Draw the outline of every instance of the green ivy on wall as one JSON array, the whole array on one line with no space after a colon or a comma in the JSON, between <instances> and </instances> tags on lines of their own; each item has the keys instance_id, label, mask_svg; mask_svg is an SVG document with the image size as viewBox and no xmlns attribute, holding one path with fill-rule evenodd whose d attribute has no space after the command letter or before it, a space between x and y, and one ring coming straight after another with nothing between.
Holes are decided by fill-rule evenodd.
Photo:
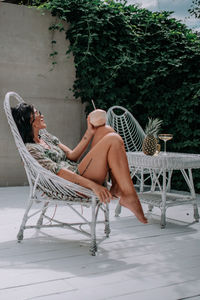
<instances>
[{"instance_id":1,"label":"green ivy on wall","mask_svg":"<svg viewBox=\"0 0 200 300\"><path fill-rule=\"evenodd\" d=\"M49 10L60 21L50 26L50 30L64 30L63 21L71 24L66 33L66 39L70 40L70 45L65 54L73 53L76 71L76 77L73 87L74 98L81 98L82 102L87 102L94 99L97 108L107 109L113 105L122 105L131 111L138 121L144 127L149 117L157 117L163 120L163 132L174 133L174 138L168 145L168 149L172 151L199 153L200 143L200 117L199 113L200 93L200 38L183 24L170 16L171 12L154 12L121 2L96 0L51 0L47 2L37 0L37 5L42 3L41 8ZM54 49L51 54L56 65L56 41L52 40L52 44ZM196 185L200 191L200 174L195 173ZM88 106L88 110L92 110L92 106ZM177 180L176 185L180 184Z\"/></svg>"}]
</instances>

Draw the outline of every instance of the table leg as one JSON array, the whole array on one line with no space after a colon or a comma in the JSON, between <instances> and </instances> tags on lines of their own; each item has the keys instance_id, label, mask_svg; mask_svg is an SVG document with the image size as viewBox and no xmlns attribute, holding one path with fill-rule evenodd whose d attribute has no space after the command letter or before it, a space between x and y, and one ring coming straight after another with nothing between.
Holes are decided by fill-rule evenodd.
<instances>
[{"instance_id":1,"label":"table leg","mask_svg":"<svg viewBox=\"0 0 200 300\"><path fill-rule=\"evenodd\" d=\"M191 200L193 203L194 214L194 218L196 222L199 222L199 216L198 209L197 200L195 192L193 180L192 171L191 169L188 169L188 173L187 175L186 170L182 169L181 171L184 178L189 188L191 195Z\"/></svg>"},{"instance_id":2,"label":"table leg","mask_svg":"<svg viewBox=\"0 0 200 300\"><path fill-rule=\"evenodd\" d=\"M173 171L171 170L169 170L168 173L168 177L167 188L166 188L169 193L171 190L171 180Z\"/></svg>"},{"instance_id":3,"label":"table leg","mask_svg":"<svg viewBox=\"0 0 200 300\"><path fill-rule=\"evenodd\" d=\"M192 170L190 169L187 171L189 172L189 176L191 187L191 193L193 200L194 198L193 202L194 214L194 218L196 222L199 222L199 215L197 201L196 195L194 187L192 172Z\"/></svg>"},{"instance_id":4,"label":"table leg","mask_svg":"<svg viewBox=\"0 0 200 300\"><path fill-rule=\"evenodd\" d=\"M141 171L140 184L140 192L143 192L144 190L144 170L142 167Z\"/></svg>"},{"instance_id":5,"label":"table leg","mask_svg":"<svg viewBox=\"0 0 200 300\"><path fill-rule=\"evenodd\" d=\"M162 203L160 209L161 207L161 228L164 229L166 225L166 171L164 168L163 173L163 187L161 193L162 191Z\"/></svg>"}]
</instances>

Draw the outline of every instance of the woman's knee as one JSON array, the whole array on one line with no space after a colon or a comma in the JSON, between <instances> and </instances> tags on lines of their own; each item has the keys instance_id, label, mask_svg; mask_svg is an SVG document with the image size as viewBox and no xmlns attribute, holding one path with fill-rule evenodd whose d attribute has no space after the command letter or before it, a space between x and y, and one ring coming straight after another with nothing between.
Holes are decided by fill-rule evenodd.
<instances>
[{"instance_id":1,"label":"woman's knee","mask_svg":"<svg viewBox=\"0 0 200 300\"><path fill-rule=\"evenodd\" d=\"M97 128L92 142L91 147L92 148L107 135L111 133L115 133L114 129L109 126L105 125L106 126L102 126Z\"/></svg>"},{"instance_id":2,"label":"woman's knee","mask_svg":"<svg viewBox=\"0 0 200 300\"><path fill-rule=\"evenodd\" d=\"M123 140L119 134L115 132L110 132L112 133L108 133L104 138L109 142L113 144L114 143L120 144L124 145L124 144Z\"/></svg>"},{"instance_id":3,"label":"woman's knee","mask_svg":"<svg viewBox=\"0 0 200 300\"><path fill-rule=\"evenodd\" d=\"M105 135L109 133L113 133L115 132L113 128L107 125L103 125L105 126L101 126L96 129L96 131L95 135Z\"/></svg>"}]
</instances>

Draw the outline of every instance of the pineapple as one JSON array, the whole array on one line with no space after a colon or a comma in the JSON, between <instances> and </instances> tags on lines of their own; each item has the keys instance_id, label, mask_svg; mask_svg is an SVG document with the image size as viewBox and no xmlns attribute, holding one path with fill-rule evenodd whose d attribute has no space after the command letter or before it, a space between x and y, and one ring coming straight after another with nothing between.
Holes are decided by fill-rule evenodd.
<instances>
[{"instance_id":1,"label":"pineapple","mask_svg":"<svg viewBox=\"0 0 200 300\"><path fill-rule=\"evenodd\" d=\"M162 122L162 120L157 119L159 118L153 119L149 118L149 121L145 129L146 136L143 142L142 151L147 155L151 155L151 156L155 154L158 148L158 142L157 138L158 136L158 132L161 126Z\"/></svg>"}]
</instances>

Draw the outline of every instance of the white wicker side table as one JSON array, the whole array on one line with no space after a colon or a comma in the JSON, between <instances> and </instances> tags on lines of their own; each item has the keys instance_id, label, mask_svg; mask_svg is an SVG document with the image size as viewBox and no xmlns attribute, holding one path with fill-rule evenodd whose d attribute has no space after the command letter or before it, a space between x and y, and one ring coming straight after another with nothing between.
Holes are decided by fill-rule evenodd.
<instances>
[{"instance_id":1,"label":"white wicker side table","mask_svg":"<svg viewBox=\"0 0 200 300\"><path fill-rule=\"evenodd\" d=\"M199 220L199 216L196 196L193 181L192 173L192 169L200 168L200 155L196 154L179 153L175 153L169 152L165 154L161 152L156 156L148 156L141 152L128 152L127 154L129 166L131 171L136 174L138 171L142 171L149 168L151 176L151 189L148 191L140 192L139 195L141 202L148 204L151 211L154 206L161 208L161 228L165 228L166 224L166 209L169 207L186 204L193 204L194 212L194 218L197 223ZM170 192L171 186L170 188L171 178L174 170L179 170L184 178L190 192L189 194L179 192L175 193Z\"/></svg>"}]
</instances>

